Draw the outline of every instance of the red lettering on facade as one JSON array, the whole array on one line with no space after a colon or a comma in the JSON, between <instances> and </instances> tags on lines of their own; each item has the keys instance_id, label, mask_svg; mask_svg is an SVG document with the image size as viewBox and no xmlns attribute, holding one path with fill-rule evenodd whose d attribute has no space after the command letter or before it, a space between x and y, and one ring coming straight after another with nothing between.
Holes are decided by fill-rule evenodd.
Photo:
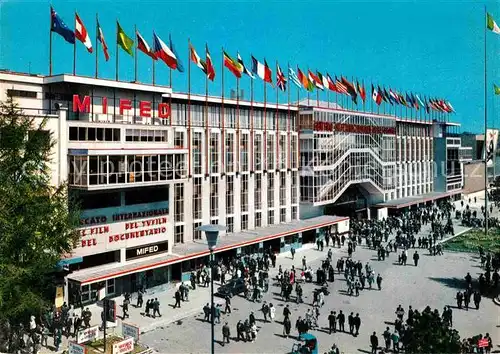
<instances>
[{"instance_id":1,"label":"red lettering on facade","mask_svg":"<svg viewBox=\"0 0 500 354\"><path fill-rule=\"evenodd\" d=\"M107 97L103 97L102 100L102 112L103 114L107 114L108 108L108 104Z\"/></svg>"},{"instance_id":2,"label":"red lettering on facade","mask_svg":"<svg viewBox=\"0 0 500 354\"><path fill-rule=\"evenodd\" d=\"M84 96L83 102L80 101L80 99L79 95L75 94L73 96L73 112L85 113L89 113L90 111L90 96Z\"/></svg>"},{"instance_id":3,"label":"red lettering on facade","mask_svg":"<svg viewBox=\"0 0 500 354\"><path fill-rule=\"evenodd\" d=\"M371 126L351 124L316 121L314 124L314 130L319 131L337 131L350 133L369 134L388 134L395 135L396 131L395 127L379 126Z\"/></svg>"},{"instance_id":4,"label":"red lettering on facade","mask_svg":"<svg viewBox=\"0 0 500 354\"><path fill-rule=\"evenodd\" d=\"M170 106L166 103L160 103L158 106L158 117L161 118L169 118L170 116Z\"/></svg>"},{"instance_id":5,"label":"red lettering on facade","mask_svg":"<svg viewBox=\"0 0 500 354\"><path fill-rule=\"evenodd\" d=\"M125 110L129 110L132 108L131 101L132 100L126 99L120 99L119 102L119 109L120 115L124 115L123 114Z\"/></svg>"},{"instance_id":6,"label":"red lettering on facade","mask_svg":"<svg viewBox=\"0 0 500 354\"><path fill-rule=\"evenodd\" d=\"M140 101L139 106L139 113L141 117L150 117L151 115L151 103L147 101Z\"/></svg>"}]
</instances>

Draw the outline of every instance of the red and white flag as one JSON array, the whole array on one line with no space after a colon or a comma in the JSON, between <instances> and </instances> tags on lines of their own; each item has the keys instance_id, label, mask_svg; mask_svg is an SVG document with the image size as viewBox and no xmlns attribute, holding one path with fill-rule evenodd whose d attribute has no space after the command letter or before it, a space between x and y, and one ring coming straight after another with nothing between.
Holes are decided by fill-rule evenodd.
<instances>
[{"instance_id":1,"label":"red and white flag","mask_svg":"<svg viewBox=\"0 0 500 354\"><path fill-rule=\"evenodd\" d=\"M151 48L145 40L138 31L136 31L137 43L137 48L144 53L152 58L152 59L157 60L157 58L155 54L153 52Z\"/></svg>"},{"instance_id":2,"label":"red and white flag","mask_svg":"<svg viewBox=\"0 0 500 354\"><path fill-rule=\"evenodd\" d=\"M77 13L75 13L75 37L82 42L89 52L92 53L93 51L92 44L90 38L86 29L83 23L79 17Z\"/></svg>"},{"instance_id":3,"label":"red and white flag","mask_svg":"<svg viewBox=\"0 0 500 354\"><path fill-rule=\"evenodd\" d=\"M104 56L105 56L105 60L108 61L110 57L109 54L107 45L104 37L103 32L100 26L99 21L97 21L97 25L98 37L99 42L101 42L103 50Z\"/></svg>"}]
</instances>

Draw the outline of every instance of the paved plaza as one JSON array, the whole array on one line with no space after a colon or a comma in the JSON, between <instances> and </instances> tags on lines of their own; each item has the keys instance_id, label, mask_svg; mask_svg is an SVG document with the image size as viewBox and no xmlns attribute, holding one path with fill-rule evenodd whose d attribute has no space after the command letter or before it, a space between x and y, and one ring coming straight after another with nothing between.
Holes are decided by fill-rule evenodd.
<instances>
[{"instance_id":1,"label":"paved plaza","mask_svg":"<svg viewBox=\"0 0 500 354\"><path fill-rule=\"evenodd\" d=\"M364 263L369 262L376 274L380 273L383 278L382 290L362 290L359 297L350 296L346 293L347 287L343 274L335 274L335 282L329 285L330 295L326 296L319 320L319 328L309 331L318 337L320 352L325 352L335 342L344 353L369 351L369 336L375 330L382 344L382 331L394 320L396 308L400 303L407 313L409 304L415 309L421 310L428 305L441 311L445 305L455 305L455 293L464 288L464 277L468 271L476 279L482 271L478 266L479 261L474 255L461 253L447 252L442 256L430 256L426 249L417 249L421 255L418 268L410 262L405 267L397 264L397 256L394 252L384 261L378 261L376 251L368 249L363 245L357 247L352 259ZM189 302L182 302L181 309L173 309L175 284L167 288L148 289L143 299L159 298L162 317L153 318L144 316L144 309L135 308L136 298L135 293L130 308L130 318L124 321L138 326L141 331L140 342L154 348L160 353L205 353L210 351L210 323L204 322L202 308L210 299L209 288L199 287L189 292ZM221 324L216 325L216 351L223 353L289 353L296 340L292 338L282 338L282 312L285 304L280 295L280 288L272 281L268 292L263 299L276 307L275 323L264 323L260 303L253 303L239 296L233 297L232 302L233 311L230 315L221 314ZM489 332L493 338L495 350L500 338L500 308L490 299L484 297L479 311L453 309L453 324L463 337ZM283 269L301 268L301 260L304 255L314 272L327 256L328 247L322 253L309 243L297 251L293 262L289 252L278 255L276 268L270 270L270 277L275 278L280 264ZM231 337L236 337L236 322L247 319L252 310L257 318L258 332L255 343L237 342L233 340L222 347L222 324L227 321L231 329ZM328 313L341 310L347 315L359 313L362 322L359 337L354 337L347 333L328 334ZM304 303L299 305L290 301L292 329L291 333L294 337L298 334L294 327L298 316L304 317L308 308L312 309L312 294L316 284L306 283L303 287ZM347 247L333 248L333 265L341 257L347 257ZM92 304L92 324L98 324L101 309ZM479 209L485 200L479 194L475 204L472 195L471 209ZM121 333L122 320L120 316L116 328L111 328L109 332ZM454 220L455 234L467 231ZM429 235L430 225L426 225L417 237ZM216 303L224 304L224 299L215 297ZM116 305L121 305L124 297L118 297ZM40 353L49 353L51 348L44 348ZM122 307L118 306L118 316L122 315ZM62 348L66 347L68 339L64 338ZM413 249L408 254L411 262ZM455 204L461 209L459 201ZM499 214L495 209L494 216ZM294 291L291 300L295 299Z\"/></svg>"}]
</instances>

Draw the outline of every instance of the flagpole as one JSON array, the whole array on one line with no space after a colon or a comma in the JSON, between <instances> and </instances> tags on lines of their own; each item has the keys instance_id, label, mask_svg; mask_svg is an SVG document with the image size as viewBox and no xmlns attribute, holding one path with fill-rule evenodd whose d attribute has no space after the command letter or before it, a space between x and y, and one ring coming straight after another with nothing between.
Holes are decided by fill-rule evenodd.
<instances>
[{"instance_id":1,"label":"flagpole","mask_svg":"<svg viewBox=\"0 0 500 354\"><path fill-rule=\"evenodd\" d=\"M98 15L96 12L96 41L95 39L96 47L96 51L95 56L96 54L95 63L95 77L97 80L98 76L98 55L99 51L98 46L99 48L98 34L99 30L98 29Z\"/></svg>"},{"instance_id":2,"label":"flagpole","mask_svg":"<svg viewBox=\"0 0 500 354\"><path fill-rule=\"evenodd\" d=\"M209 164L209 146L210 140L208 112L208 75L209 74L205 73L205 176L208 176L210 171ZM206 50L205 54L207 57L208 48L207 44L206 46Z\"/></svg>"},{"instance_id":3,"label":"flagpole","mask_svg":"<svg viewBox=\"0 0 500 354\"><path fill-rule=\"evenodd\" d=\"M156 61L152 55L152 84L154 87L155 83L155 61ZM154 35L153 37L153 44L154 42Z\"/></svg>"},{"instance_id":4,"label":"flagpole","mask_svg":"<svg viewBox=\"0 0 500 354\"><path fill-rule=\"evenodd\" d=\"M191 147L191 71L190 48L190 38L188 38L188 93L188 107L187 128L188 150L189 154L188 161L188 178L192 175L191 171L192 157L191 159L192 154Z\"/></svg>"},{"instance_id":5,"label":"flagpole","mask_svg":"<svg viewBox=\"0 0 500 354\"><path fill-rule=\"evenodd\" d=\"M221 118L220 122L221 130L221 149L222 153L221 160L221 169L220 173L223 175L225 171L224 168L225 155L224 128L224 122L225 118L224 113L224 49L222 46L222 52L221 73Z\"/></svg>"},{"instance_id":6,"label":"flagpole","mask_svg":"<svg viewBox=\"0 0 500 354\"><path fill-rule=\"evenodd\" d=\"M49 33L49 76L52 76L52 12L51 14L51 19Z\"/></svg>"},{"instance_id":7,"label":"flagpole","mask_svg":"<svg viewBox=\"0 0 500 354\"><path fill-rule=\"evenodd\" d=\"M251 78L251 92L250 113L250 131L251 129L250 138L252 148L249 150L252 151L251 160L251 171L255 171L255 152L253 147L254 145L254 121L253 110L254 90L254 80L255 79Z\"/></svg>"},{"instance_id":8,"label":"flagpole","mask_svg":"<svg viewBox=\"0 0 500 354\"><path fill-rule=\"evenodd\" d=\"M276 141L276 170L279 169L279 163L280 165L279 156L279 143L281 136L281 134L279 128L279 110L278 106L279 102L279 88L277 83L276 85L276 106L275 121ZM276 75L277 73L278 63L276 60Z\"/></svg>"},{"instance_id":9,"label":"flagpole","mask_svg":"<svg viewBox=\"0 0 500 354\"><path fill-rule=\"evenodd\" d=\"M487 88L487 15L486 4L484 7L484 18L486 22L484 26L484 127L485 137L484 141L485 161L485 194L484 198L485 202L485 238L488 234L488 180L487 149ZM494 146L493 153L495 150Z\"/></svg>"},{"instance_id":10,"label":"flagpole","mask_svg":"<svg viewBox=\"0 0 500 354\"><path fill-rule=\"evenodd\" d=\"M136 46L135 44L135 53L134 70L134 82L138 83L137 82L137 74L138 76L137 70L138 64L137 47L137 27L135 23L134 27L135 35Z\"/></svg>"},{"instance_id":11,"label":"flagpole","mask_svg":"<svg viewBox=\"0 0 500 354\"><path fill-rule=\"evenodd\" d=\"M240 79L236 76L236 160L236 172L240 172L240 127L239 96L239 83Z\"/></svg>"},{"instance_id":12,"label":"flagpole","mask_svg":"<svg viewBox=\"0 0 500 354\"><path fill-rule=\"evenodd\" d=\"M263 81L264 89L264 121L263 142L263 146L264 150L263 159L263 170L267 172L267 92L266 83L267 82Z\"/></svg>"},{"instance_id":13,"label":"flagpole","mask_svg":"<svg viewBox=\"0 0 500 354\"><path fill-rule=\"evenodd\" d=\"M119 57L118 44L118 40L116 37L116 66L115 71L116 69L115 76L115 80L118 81L119 79L119 72L118 74L119 68ZM117 24L116 31L116 36L118 36L118 21L117 19L116 26Z\"/></svg>"},{"instance_id":14,"label":"flagpole","mask_svg":"<svg viewBox=\"0 0 500 354\"><path fill-rule=\"evenodd\" d=\"M76 76L76 37L74 41L73 52L73 76ZM75 13L75 22L76 20L76 11Z\"/></svg>"},{"instance_id":15,"label":"flagpole","mask_svg":"<svg viewBox=\"0 0 500 354\"><path fill-rule=\"evenodd\" d=\"M287 162L288 169L292 168L291 167L291 143L290 128L291 124L290 119L291 121L290 102L290 95L291 95L290 91L291 87L290 82L290 65L288 61L287 67L288 71L287 72L288 77L287 86L288 91L287 94L287 134L288 146L287 153L288 157Z\"/></svg>"}]
</instances>

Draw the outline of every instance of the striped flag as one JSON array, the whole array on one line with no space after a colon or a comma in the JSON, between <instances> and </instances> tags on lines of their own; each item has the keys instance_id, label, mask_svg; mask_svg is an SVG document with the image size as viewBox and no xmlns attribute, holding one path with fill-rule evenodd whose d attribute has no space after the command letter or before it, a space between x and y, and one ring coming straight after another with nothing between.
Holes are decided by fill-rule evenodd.
<instances>
[{"instance_id":1,"label":"striped flag","mask_svg":"<svg viewBox=\"0 0 500 354\"><path fill-rule=\"evenodd\" d=\"M79 14L75 13L75 37L82 42L90 54L91 53L93 52L92 44L88 33L82 21L78 15Z\"/></svg>"},{"instance_id":2,"label":"striped flag","mask_svg":"<svg viewBox=\"0 0 500 354\"><path fill-rule=\"evenodd\" d=\"M294 70L290 67L289 70L289 80L297 86L297 87L302 88L302 87L301 83Z\"/></svg>"},{"instance_id":3,"label":"striped flag","mask_svg":"<svg viewBox=\"0 0 500 354\"><path fill-rule=\"evenodd\" d=\"M248 70L244 64L243 60L238 52L237 57L238 63L242 66L243 70L242 72L248 76L253 79L255 79L255 77L250 70Z\"/></svg>"},{"instance_id":4,"label":"striped flag","mask_svg":"<svg viewBox=\"0 0 500 354\"><path fill-rule=\"evenodd\" d=\"M97 19L97 24L98 38L99 42L101 42L103 50L104 56L105 56L105 60L108 61L110 57L109 54L107 44L106 44L102 29L100 25L98 20Z\"/></svg>"},{"instance_id":5,"label":"striped flag","mask_svg":"<svg viewBox=\"0 0 500 354\"><path fill-rule=\"evenodd\" d=\"M287 80L280 67L278 63L277 65L277 69L276 82L277 87L282 91L286 91L286 86Z\"/></svg>"}]
</instances>

